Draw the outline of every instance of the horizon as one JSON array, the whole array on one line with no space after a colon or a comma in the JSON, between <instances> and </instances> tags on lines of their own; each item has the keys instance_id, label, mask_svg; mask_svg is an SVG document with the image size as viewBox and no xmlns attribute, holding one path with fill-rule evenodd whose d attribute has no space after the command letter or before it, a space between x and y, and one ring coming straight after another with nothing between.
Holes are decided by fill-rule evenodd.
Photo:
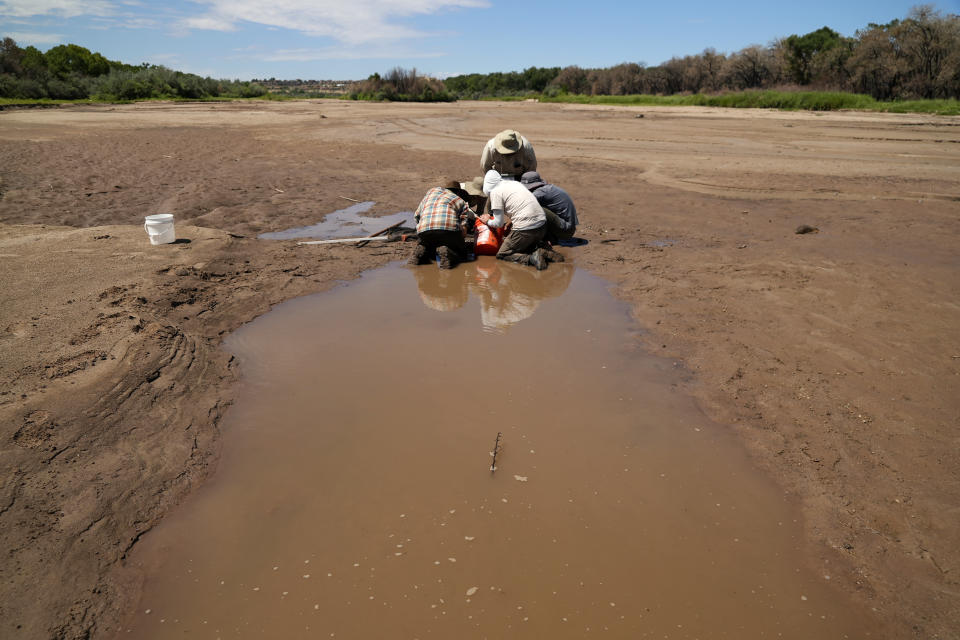
<instances>
[{"instance_id":1,"label":"horizon","mask_svg":"<svg viewBox=\"0 0 960 640\"><path fill-rule=\"evenodd\" d=\"M709 48L727 54L796 34L801 35L826 26L849 38L872 22L881 24L906 17L917 1L883 0L841 3L813 0L805 5L770 8L769 4L748 0L729 10L704 0L694 0L662 6L620 5L607 0L591 3L528 1L521 12L506 13L503 0L356 0L348 5L334 0L278 0L266 8L249 0L177 0L162 3L151 0L0 0L0 37L10 37L21 47L34 46L44 51L61 44L75 44L129 65L152 64L212 78L248 80L253 79L355 81L399 67L440 79L458 75L519 71L531 67L559 67L608 68L627 61L655 67L675 57L699 54ZM943 3L933 3L944 15L958 10ZM477 56L477 49L491 51L493 55Z\"/></svg>"}]
</instances>

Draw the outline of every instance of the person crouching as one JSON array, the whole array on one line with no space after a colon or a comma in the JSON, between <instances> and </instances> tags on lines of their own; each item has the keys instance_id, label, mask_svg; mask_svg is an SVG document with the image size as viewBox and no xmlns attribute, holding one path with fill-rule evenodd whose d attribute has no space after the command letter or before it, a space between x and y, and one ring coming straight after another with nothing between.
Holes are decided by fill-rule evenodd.
<instances>
[{"instance_id":1,"label":"person crouching","mask_svg":"<svg viewBox=\"0 0 960 640\"><path fill-rule=\"evenodd\" d=\"M540 271L547 268L547 257L539 247L544 238L546 230L546 217L543 210L535 198L525 186L514 180L504 180L496 170L490 170L484 175L483 191L488 195L491 214L484 213L480 218L488 227L509 229L496 256L499 259L533 266Z\"/></svg>"},{"instance_id":2,"label":"person crouching","mask_svg":"<svg viewBox=\"0 0 960 640\"><path fill-rule=\"evenodd\" d=\"M418 243L408 261L409 265L418 265L427 263L436 254L438 266L443 269L450 269L466 259L468 252L465 238L468 232L475 227L475 215L466 202L467 193L462 189L458 181L451 181L443 187L434 187L427 192L413 216L417 224Z\"/></svg>"},{"instance_id":3,"label":"person crouching","mask_svg":"<svg viewBox=\"0 0 960 640\"><path fill-rule=\"evenodd\" d=\"M547 220L546 242L555 243L571 240L575 234L578 223L577 211L572 199L566 191L556 185L545 183L538 172L530 171L523 174L520 181L535 197L539 203L544 209Z\"/></svg>"}]
</instances>

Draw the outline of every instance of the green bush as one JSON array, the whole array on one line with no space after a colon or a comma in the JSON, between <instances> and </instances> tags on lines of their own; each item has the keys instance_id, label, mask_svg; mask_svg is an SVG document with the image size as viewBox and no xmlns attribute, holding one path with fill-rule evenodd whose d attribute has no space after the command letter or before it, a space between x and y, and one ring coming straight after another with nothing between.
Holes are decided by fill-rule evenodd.
<instances>
[{"instance_id":1,"label":"green bush","mask_svg":"<svg viewBox=\"0 0 960 640\"><path fill-rule=\"evenodd\" d=\"M905 113L910 112L932 113L942 115L960 115L960 100L878 101L867 95L839 92L789 91L748 91L714 95L701 94L662 96L649 95L603 96L572 95L563 93L549 95L545 92L540 98L543 102L559 102L585 104L598 104L666 106L680 106L685 105L736 108L771 108L775 109L825 111L847 109Z\"/></svg>"},{"instance_id":2,"label":"green bush","mask_svg":"<svg viewBox=\"0 0 960 640\"><path fill-rule=\"evenodd\" d=\"M453 101L457 98L449 93L442 82L433 78L418 75L416 69L408 70L396 67L383 76L377 73L373 74L365 81L356 84L348 94L348 99L357 100L416 102Z\"/></svg>"},{"instance_id":3,"label":"green bush","mask_svg":"<svg viewBox=\"0 0 960 640\"><path fill-rule=\"evenodd\" d=\"M3 38L0 42L0 97L29 100L56 99L82 99L92 95L103 100L132 100L156 98L181 99L203 99L219 97L258 97L266 94L266 90L257 83L217 80L171 70L165 67L149 65L134 66L108 60L100 54L72 44L55 46L43 54L34 47L19 48L11 38Z\"/></svg>"},{"instance_id":4,"label":"green bush","mask_svg":"<svg viewBox=\"0 0 960 640\"><path fill-rule=\"evenodd\" d=\"M52 99L76 100L87 98L88 94L83 82L76 79L72 82L55 78L48 81L46 89L48 97Z\"/></svg>"},{"instance_id":5,"label":"green bush","mask_svg":"<svg viewBox=\"0 0 960 640\"><path fill-rule=\"evenodd\" d=\"M48 97L45 87L38 81L34 79L25 77L21 78L15 78L11 84L11 94L4 97L9 97L31 99L40 99Z\"/></svg>"}]
</instances>

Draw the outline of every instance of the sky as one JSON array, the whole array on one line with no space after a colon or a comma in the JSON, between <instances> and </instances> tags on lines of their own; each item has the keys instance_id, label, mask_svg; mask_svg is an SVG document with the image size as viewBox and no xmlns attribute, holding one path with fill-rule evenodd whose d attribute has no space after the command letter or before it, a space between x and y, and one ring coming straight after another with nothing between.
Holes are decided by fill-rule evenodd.
<instances>
[{"instance_id":1,"label":"sky","mask_svg":"<svg viewBox=\"0 0 960 640\"><path fill-rule=\"evenodd\" d=\"M905 17L916 1L880 0L806 0L802 2L689 0L632 1L593 0L229 0L0 0L0 37L12 37L20 46L32 45L44 51L58 44L73 43L127 64L151 63L205 76L232 79L362 79L398 66L436 77L555 66L608 67L627 61L655 66L675 56L693 55L710 47L724 54L827 26L849 37L869 23L882 23ZM960 13L960 0L941 0L933 4L944 13Z\"/></svg>"}]
</instances>

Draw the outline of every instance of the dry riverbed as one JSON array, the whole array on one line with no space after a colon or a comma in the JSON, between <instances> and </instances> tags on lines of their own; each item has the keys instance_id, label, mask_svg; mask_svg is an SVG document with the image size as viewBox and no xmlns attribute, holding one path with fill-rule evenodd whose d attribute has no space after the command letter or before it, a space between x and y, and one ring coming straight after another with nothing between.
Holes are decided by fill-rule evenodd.
<instances>
[{"instance_id":1,"label":"dry riverbed","mask_svg":"<svg viewBox=\"0 0 960 640\"><path fill-rule=\"evenodd\" d=\"M389 105L314 101L289 103L157 104L0 112L0 543L0 634L4 637L109 637L136 598L140 578L124 561L139 538L216 468L220 420L232 401L238 368L219 346L223 336L285 299L325 289L405 255L410 246L316 247L258 240L256 234L310 224L356 200L375 202L374 215L413 210L428 186L478 174L479 151L487 139L503 127L517 128L535 144L543 177L566 188L578 203L586 246L565 250L578 266L614 282L614 292L630 304L645 346L687 368L689 389L709 416L737 433L755 463L801 503L811 561L828 567L831 580L877 611L891 637L952 638L960 624L960 463L957 446L960 415L960 300L958 206L960 194L960 121L946 117L850 113L824 114L690 108L634 108L504 103ZM153 248L141 228L143 215L174 212L181 243ZM805 223L820 233L794 234Z\"/></svg>"}]
</instances>

